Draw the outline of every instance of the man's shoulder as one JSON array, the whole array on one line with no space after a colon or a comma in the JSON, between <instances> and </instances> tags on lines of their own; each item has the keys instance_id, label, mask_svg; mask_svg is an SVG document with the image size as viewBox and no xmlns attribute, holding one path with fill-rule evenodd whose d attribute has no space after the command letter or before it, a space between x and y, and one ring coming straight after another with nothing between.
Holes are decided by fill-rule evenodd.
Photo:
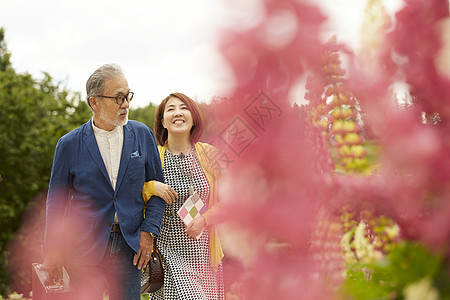
<instances>
[{"instance_id":1,"label":"man's shoulder","mask_svg":"<svg viewBox=\"0 0 450 300\"><path fill-rule=\"evenodd\" d=\"M129 126L131 128L138 130L149 130L150 128L148 126L141 122L134 120L128 120L127 125L125 126Z\"/></svg>"},{"instance_id":2,"label":"man's shoulder","mask_svg":"<svg viewBox=\"0 0 450 300\"><path fill-rule=\"evenodd\" d=\"M125 126L124 127L128 130L140 140L147 141L154 139L154 136L152 131L148 126L141 122L133 120L129 120Z\"/></svg>"},{"instance_id":3,"label":"man's shoulder","mask_svg":"<svg viewBox=\"0 0 450 300\"><path fill-rule=\"evenodd\" d=\"M88 123L86 123L72 130L65 134L59 139L57 144L56 147L60 151L71 151L71 149L75 149L76 147L80 142L82 138L84 130L85 130Z\"/></svg>"},{"instance_id":4,"label":"man's shoulder","mask_svg":"<svg viewBox=\"0 0 450 300\"><path fill-rule=\"evenodd\" d=\"M82 134L86 127L90 123L85 123L63 135L60 139L62 141L70 141L77 138L80 134Z\"/></svg>"}]
</instances>

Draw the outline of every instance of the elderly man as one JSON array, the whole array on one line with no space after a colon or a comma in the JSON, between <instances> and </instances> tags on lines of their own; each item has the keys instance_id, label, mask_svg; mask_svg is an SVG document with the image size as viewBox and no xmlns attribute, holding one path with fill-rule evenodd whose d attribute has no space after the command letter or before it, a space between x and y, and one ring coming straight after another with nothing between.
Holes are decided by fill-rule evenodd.
<instances>
[{"instance_id":1,"label":"elderly man","mask_svg":"<svg viewBox=\"0 0 450 300\"><path fill-rule=\"evenodd\" d=\"M141 268L148 262L153 244L153 237L159 235L165 203L161 198L154 196L145 206L141 193L145 181L153 180L164 181L163 174L154 136L151 130L143 124L135 121L128 121L129 102L134 98L124 74L119 66L112 64L100 66L89 78L86 85L88 103L93 112L93 117L85 124L63 136L59 141L56 147L47 199L44 250L46 254L43 267L53 274L61 275L61 265L65 263L79 299L101 299L106 286L109 292L109 299L140 299L140 288Z\"/></svg>"}]
</instances>

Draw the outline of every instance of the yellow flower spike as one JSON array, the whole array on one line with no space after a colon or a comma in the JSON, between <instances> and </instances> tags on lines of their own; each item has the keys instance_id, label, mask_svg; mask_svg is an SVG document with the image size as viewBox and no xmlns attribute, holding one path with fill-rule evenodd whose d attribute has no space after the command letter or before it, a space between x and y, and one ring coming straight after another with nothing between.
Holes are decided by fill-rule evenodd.
<instances>
[{"instance_id":1,"label":"yellow flower spike","mask_svg":"<svg viewBox=\"0 0 450 300\"><path fill-rule=\"evenodd\" d=\"M343 120L337 119L339 120L337 120L333 123L334 127L333 125L333 131L337 132L341 132L344 131L345 121Z\"/></svg>"},{"instance_id":2,"label":"yellow flower spike","mask_svg":"<svg viewBox=\"0 0 450 300\"><path fill-rule=\"evenodd\" d=\"M365 148L361 145L352 145L351 148L350 152L353 157L361 158L365 156Z\"/></svg>"},{"instance_id":3,"label":"yellow flower spike","mask_svg":"<svg viewBox=\"0 0 450 300\"><path fill-rule=\"evenodd\" d=\"M391 225L393 226L387 226L385 227L385 231L390 239L392 239L398 236L399 236L400 232L400 227L396 224Z\"/></svg>"},{"instance_id":4,"label":"yellow flower spike","mask_svg":"<svg viewBox=\"0 0 450 300\"><path fill-rule=\"evenodd\" d=\"M354 160L350 157L343 157L342 160L342 162L346 167L351 166L351 165L353 161Z\"/></svg>"},{"instance_id":5,"label":"yellow flower spike","mask_svg":"<svg viewBox=\"0 0 450 300\"><path fill-rule=\"evenodd\" d=\"M344 142L344 138L341 136L343 135L337 134L336 133L335 138L336 142L339 144L343 144Z\"/></svg>"},{"instance_id":6,"label":"yellow flower spike","mask_svg":"<svg viewBox=\"0 0 450 300\"><path fill-rule=\"evenodd\" d=\"M335 95L334 97L334 101L331 103L334 104L334 107L338 107L341 106L341 101L339 93L338 95Z\"/></svg>"},{"instance_id":7,"label":"yellow flower spike","mask_svg":"<svg viewBox=\"0 0 450 300\"><path fill-rule=\"evenodd\" d=\"M351 153L351 148L349 146L345 145L344 145L339 148L339 154L343 157L349 156Z\"/></svg>"},{"instance_id":8,"label":"yellow flower spike","mask_svg":"<svg viewBox=\"0 0 450 300\"><path fill-rule=\"evenodd\" d=\"M328 123L326 119L325 118L321 118L318 122L318 126L319 125L324 128L327 128L328 127Z\"/></svg>"},{"instance_id":9,"label":"yellow flower spike","mask_svg":"<svg viewBox=\"0 0 450 300\"><path fill-rule=\"evenodd\" d=\"M352 161L351 163L346 164L346 168L349 172L351 175L356 168Z\"/></svg>"},{"instance_id":10,"label":"yellow flower spike","mask_svg":"<svg viewBox=\"0 0 450 300\"><path fill-rule=\"evenodd\" d=\"M359 157L359 156L362 152L360 146L361 145L354 145L350 147L351 150L350 151L352 156L355 158Z\"/></svg>"},{"instance_id":11,"label":"yellow flower spike","mask_svg":"<svg viewBox=\"0 0 450 300\"><path fill-rule=\"evenodd\" d=\"M344 136L344 140L346 144L352 145L359 144L360 142L360 138L358 134L356 133L348 133Z\"/></svg>"},{"instance_id":12,"label":"yellow flower spike","mask_svg":"<svg viewBox=\"0 0 450 300\"><path fill-rule=\"evenodd\" d=\"M354 113L352 109L350 108L346 108L343 112L343 116L344 118L348 118L352 117Z\"/></svg>"},{"instance_id":13,"label":"yellow flower spike","mask_svg":"<svg viewBox=\"0 0 450 300\"><path fill-rule=\"evenodd\" d=\"M356 169L360 169L365 167L367 164L367 160L364 158L357 158L359 157L355 158L354 157L353 161Z\"/></svg>"},{"instance_id":14,"label":"yellow flower spike","mask_svg":"<svg viewBox=\"0 0 450 300\"><path fill-rule=\"evenodd\" d=\"M334 117L339 118L341 117L341 112L342 112L340 108L336 108L331 112L333 113L331 113Z\"/></svg>"},{"instance_id":15,"label":"yellow flower spike","mask_svg":"<svg viewBox=\"0 0 450 300\"><path fill-rule=\"evenodd\" d=\"M402 293L405 299L419 299L436 300L440 299L439 290L434 286L432 278L428 277L425 277L421 279L412 283L407 284L403 289Z\"/></svg>"},{"instance_id":16,"label":"yellow flower spike","mask_svg":"<svg viewBox=\"0 0 450 300\"><path fill-rule=\"evenodd\" d=\"M345 132L350 132L354 131L355 127L355 124L353 120L347 120L343 125L343 130L347 131Z\"/></svg>"}]
</instances>

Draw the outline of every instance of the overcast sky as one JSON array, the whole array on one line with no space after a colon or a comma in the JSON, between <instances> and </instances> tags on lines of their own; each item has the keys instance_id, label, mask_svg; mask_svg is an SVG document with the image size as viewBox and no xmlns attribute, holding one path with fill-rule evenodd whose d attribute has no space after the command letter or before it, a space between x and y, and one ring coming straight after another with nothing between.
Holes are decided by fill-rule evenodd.
<instances>
[{"instance_id":1,"label":"overcast sky","mask_svg":"<svg viewBox=\"0 0 450 300\"><path fill-rule=\"evenodd\" d=\"M131 88L135 93L134 107L147 106L150 102L157 104L171 92L182 92L199 101L208 101L214 96L225 96L230 93L233 80L229 69L216 48L222 30L229 27L243 28L257 24L261 11L256 0L128 0L0 0L1 15L0 24L6 31L7 46L12 55L12 63L17 72L29 72L36 78L41 78L44 70L70 90L79 92L85 97L85 83L90 74L99 66L105 63L115 62L122 66ZM329 30L338 34L339 39L353 47L358 45L361 18L366 4L366 0L316 0L329 16ZM399 8L402 0L382 0L391 13Z\"/></svg>"}]
</instances>

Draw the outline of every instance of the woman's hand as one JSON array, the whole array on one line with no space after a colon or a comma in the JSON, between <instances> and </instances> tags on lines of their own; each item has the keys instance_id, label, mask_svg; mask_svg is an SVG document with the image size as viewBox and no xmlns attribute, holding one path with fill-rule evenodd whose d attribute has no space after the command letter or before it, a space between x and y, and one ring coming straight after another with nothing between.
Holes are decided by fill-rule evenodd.
<instances>
[{"instance_id":1,"label":"woman's hand","mask_svg":"<svg viewBox=\"0 0 450 300\"><path fill-rule=\"evenodd\" d=\"M155 181L154 184L157 195L158 196L162 198L166 203L171 204L175 202L175 201L178 197L177 193L168 185L161 182Z\"/></svg>"},{"instance_id":2,"label":"woman's hand","mask_svg":"<svg viewBox=\"0 0 450 300\"><path fill-rule=\"evenodd\" d=\"M206 226L206 221L204 217L202 216L195 218L186 228L185 230L186 232L190 237L195 238L201 233Z\"/></svg>"}]
</instances>

